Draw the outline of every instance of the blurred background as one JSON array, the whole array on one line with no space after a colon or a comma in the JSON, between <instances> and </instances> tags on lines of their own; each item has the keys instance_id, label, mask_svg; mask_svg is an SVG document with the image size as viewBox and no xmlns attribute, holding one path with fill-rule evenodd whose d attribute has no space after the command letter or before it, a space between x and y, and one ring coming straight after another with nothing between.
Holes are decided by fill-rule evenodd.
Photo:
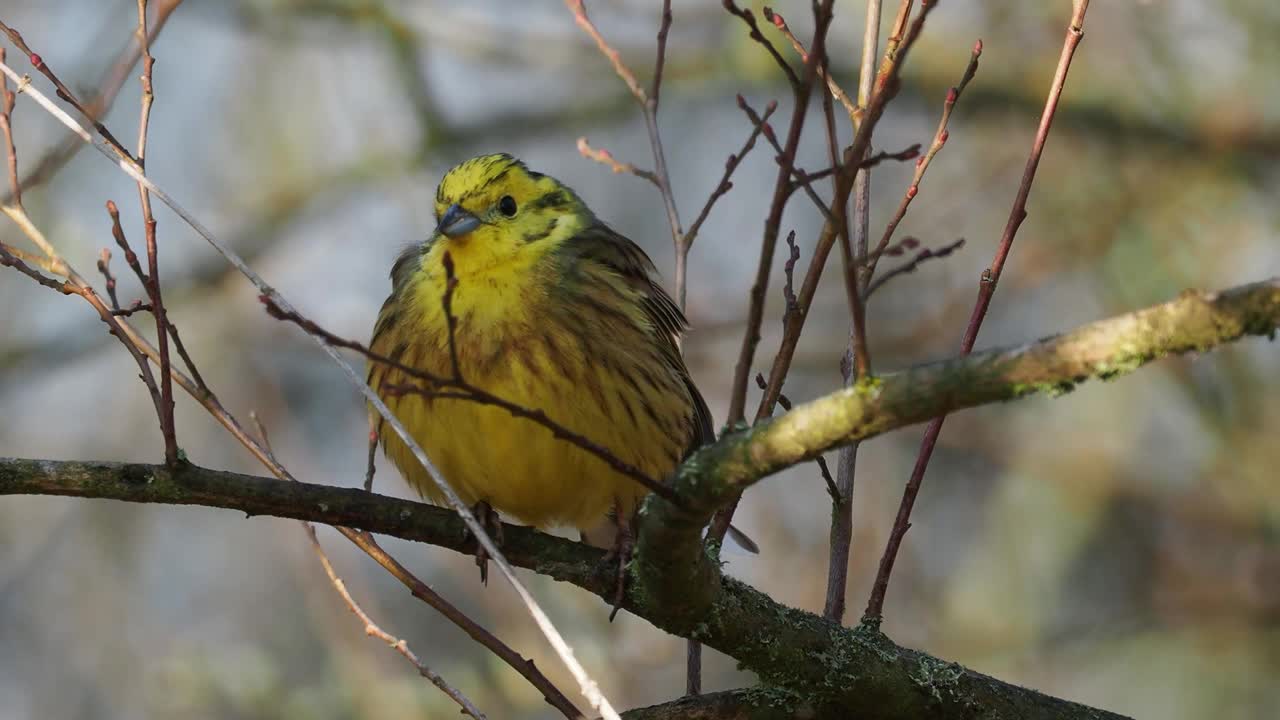
<instances>
[{"instance_id":1,"label":"blurred background","mask_svg":"<svg viewBox=\"0 0 1280 720\"><path fill-rule=\"evenodd\" d=\"M1269 718L1280 703L1280 354L1256 338L1205 356L1165 360L1118 381L958 414L946 424L888 594L885 629L896 641L1019 684L1143 718ZM148 172L306 313L339 334L365 339L390 285L386 274L397 252L430 232L432 189L450 164L479 152L508 151L575 186L598 213L647 248L668 279L673 261L661 198L650 185L582 158L573 145L581 134L625 161L652 165L642 121L630 95L559 2L184 1L158 37ZM366 637L328 584L296 523L223 511L40 497L0 498L0 719L453 717L457 709L389 649ZM1280 275L1278 182L1280 6L1269 0L1095 2L1021 232L978 346L1021 342L1168 299L1187 287L1218 289ZM1069 2L943 2L906 66L904 86L876 134L881 150L926 142L977 37L986 44L979 73L952 117L950 140L930 170L900 232L932 246L967 238L960 253L892 281L868 306L873 367L883 372L953 354L1013 197L1069 16ZM303 334L264 315L254 290L165 208L157 209L167 304L210 385L239 417L258 411L283 462L307 481L354 487L361 483L366 433L361 402ZM133 362L84 305L3 271L0 283L0 456L159 461L163 446ZM733 100L741 92L759 108L776 97L783 129L791 100L774 64L717 2L676 2L660 121L681 214L689 224L751 128ZM691 255L687 356L714 413L722 420L776 164L762 141L710 217ZM363 607L495 718L555 718L531 686L423 605L331 531L320 536ZM820 611L825 588L829 504L816 468L807 464L752 488L737 517L765 549L758 558L731 551L727 570L789 604ZM621 708L661 702L682 692L683 643L624 613L610 625L604 603L580 590L523 573L602 687ZM0 19L17 28L70 86L91 95L128 43L137 14L131 0L0 1ZM95 152L81 152L25 201L37 224L86 276L110 237L104 201L117 200L136 248L143 243L134 185ZM482 587L470 557L388 539L392 553L571 691L573 686L503 582ZM917 426L865 443L859 453L849 619L857 621L921 435ZM835 389L849 324L838 274L828 271L785 391L797 402ZM593 18L645 81L651 71L656 2L590 2ZM251 458L185 395L178 400L178 440L194 463L258 474ZM837 78L853 94L863 3L840 2L829 42ZM22 97L14 121L23 170L67 135ZM872 237L877 237L905 189L910 168L883 166L873 173ZM139 90L132 70L106 123L123 139L136 135ZM797 232L805 268L821 218L798 194L783 221ZM756 368L766 371L781 334L781 254ZM732 660L708 651L707 690L750 685ZM821 124L814 120L798 163L811 171L825 166ZM800 36L809 38L808 2L778 3ZM380 463L379 492L409 496L393 469ZM142 295L116 254L122 303ZM6 221L4 242L25 242Z\"/></svg>"}]
</instances>

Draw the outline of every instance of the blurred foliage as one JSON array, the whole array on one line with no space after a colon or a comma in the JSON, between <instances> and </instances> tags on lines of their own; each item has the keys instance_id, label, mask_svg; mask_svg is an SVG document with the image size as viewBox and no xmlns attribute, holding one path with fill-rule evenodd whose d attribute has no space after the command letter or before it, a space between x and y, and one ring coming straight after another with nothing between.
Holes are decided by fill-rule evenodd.
<instances>
[{"instance_id":1,"label":"blurred foliage","mask_svg":"<svg viewBox=\"0 0 1280 720\"><path fill-rule=\"evenodd\" d=\"M1266 718L1280 702L1280 443L1280 365L1274 345L1256 341L1200 359L1172 360L1115 383L1089 385L1065 397L968 411L947 423L890 590L885 629L896 639L1013 682L1140 717ZM591 206L671 268L661 200L648 186L581 159L572 146L578 134L642 166L650 158L642 123L624 88L556 1L459 3L358 0L186 0L156 44L156 95L148 169L309 314L343 335L365 337L386 291L390 260L431 226L430 195L443 168L478 151L508 150L579 188ZM330 589L293 524L210 511L6 497L0 520L0 718L362 718L451 715L455 710L395 654L367 639ZM980 345L1017 342L1167 298L1186 287L1224 287L1279 274L1280 100L1270 89L1280 60L1280 10L1272 0L1095 2L1023 227ZM1067 3L942 3L911 61L876 145L890 150L926 140L976 37L986 44L979 73L900 233L934 244L965 236L961 254L894 281L868 310L874 366L881 371L945 356L956 348L978 277L1003 226L1059 47ZM256 409L271 429L276 450L299 477L351 486L361 481L365 431L359 402L299 334L265 317L252 291L172 216L159 216L171 312L210 383L237 415ZM0 273L0 455L155 460L161 449L148 401L125 357L82 306ZM661 121L682 213L692 217L749 128L732 98L787 99L776 69L717 3L677 2ZM723 411L775 162L758 148L704 228L691 262L689 358L716 415ZM532 688L328 535L337 564L364 607L494 717L553 717ZM730 571L793 605L822 607L826 552L827 496L814 468L802 466L751 491L739 517L766 550L759 558L730 555ZM626 615L611 625L597 600L539 577L532 585L611 697L626 707L668 699L682 688L683 644ZM0 2L0 11L75 88L110 62L133 28L132 1ZM102 202L113 197L140 238L133 187L92 153L83 153L26 202L43 229L83 269L110 240ZM869 443L860 450L850 608L861 607L919 439L915 429ZM504 586L480 586L470 561L407 543L388 544L400 559L568 687L572 687ZM842 290L834 279L821 289L786 392L798 402L834 387L847 331ZM649 74L657 15L649 2L592 2L593 16L644 80ZM177 413L181 444L198 463L254 472L254 464L185 398ZM842 4L830 44L836 77L851 90L862 20L858 4ZM31 162L61 134L21 100L15 118L21 162ZM889 166L873 174L873 233L898 203L909 169ZM801 199L786 214L807 259L819 220ZM125 138L136 121L138 88L128 85L106 122ZM708 689L746 684L727 659L710 654ZM816 123L798 161L818 170L827 151ZM775 302L758 361L764 367L778 343L781 303ZM803 38L808 36L807 2L779 5ZM391 468L381 469L379 490L407 495ZM122 281L122 300L140 294Z\"/></svg>"}]
</instances>

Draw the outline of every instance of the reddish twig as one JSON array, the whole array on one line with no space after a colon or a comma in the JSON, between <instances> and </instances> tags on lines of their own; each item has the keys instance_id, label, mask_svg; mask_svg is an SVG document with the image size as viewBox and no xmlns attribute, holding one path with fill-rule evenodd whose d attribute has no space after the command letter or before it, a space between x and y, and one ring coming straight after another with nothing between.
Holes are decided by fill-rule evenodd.
<instances>
[{"instance_id":1,"label":"reddish twig","mask_svg":"<svg viewBox=\"0 0 1280 720\"><path fill-rule=\"evenodd\" d=\"M479 720L484 720L486 716L463 694L418 658L403 639L395 637L378 626L349 593L344 582L337 574L319 542L314 526L307 522L300 522L329 580L350 611L363 623L365 634L383 641L400 654L416 668L420 675L428 680L462 708L463 713Z\"/></svg>"},{"instance_id":2,"label":"reddish twig","mask_svg":"<svg viewBox=\"0 0 1280 720\"><path fill-rule=\"evenodd\" d=\"M820 67L817 74L827 85L830 95L840 102L845 109L852 122L856 122L860 119L862 112L854 102L848 96L826 67ZM786 37L803 61L808 61L808 53L801 42L793 33L781 14L767 6L763 8L764 17L774 24L782 34Z\"/></svg>"},{"instance_id":3,"label":"reddish twig","mask_svg":"<svg viewBox=\"0 0 1280 720\"><path fill-rule=\"evenodd\" d=\"M683 237L683 242L686 246L691 247L699 231L717 200L732 189L731 177L744 157L753 149L756 141L763 130L769 118L777 107L776 101L770 101L766 106L763 116L754 126L746 141L738 152L729 156L725 164L725 169L720 181L710 195L699 214ZM740 106L745 106L745 99L739 94L738 101Z\"/></svg>"},{"instance_id":4,"label":"reddish twig","mask_svg":"<svg viewBox=\"0 0 1280 720\"><path fill-rule=\"evenodd\" d=\"M961 238L937 248L924 248L911 260L890 270L873 280L863 292L864 300L868 298L888 281L897 276L914 272L920 264L929 260L947 257L965 244L965 240Z\"/></svg>"},{"instance_id":5,"label":"reddish twig","mask_svg":"<svg viewBox=\"0 0 1280 720\"><path fill-rule=\"evenodd\" d=\"M917 159L914 174L895 212L876 247L877 252L863 260L863 268L861 272L861 282L865 289L873 277L879 253L887 247L918 191L921 182L934 157L947 141L949 136L948 125L954 107L960 96L977 71L978 63L982 50L982 41L978 40L973 47L970 59L959 83L948 90L939 124L927 151Z\"/></svg>"},{"instance_id":6,"label":"reddish twig","mask_svg":"<svg viewBox=\"0 0 1280 720\"><path fill-rule=\"evenodd\" d=\"M90 114L90 121L100 120L110 108L141 55L142 47L135 37L106 68L95 86L98 90L82 105ZM32 165L20 182L21 189L27 190L49 179L84 146L78 137L72 136L50 148ZM153 4L155 12L149 25L149 43L154 41L182 0L160 0ZM12 197L3 201L11 201Z\"/></svg>"},{"instance_id":7,"label":"reddish twig","mask_svg":"<svg viewBox=\"0 0 1280 720\"><path fill-rule=\"evenodd\" d=\"M21 187L18 177L17 157L14 143L11 120L15 104L15 95L9 88L7 77L2 79L2 107L0 107L0 129L2 129L6 145L8 175L10 184L12 202L18 206L22 206ZM0 62L7 61L5 48L0 47Z\"/></svg>"},{"instance_id":8,"label":"reddish twig","mask_svg":"<svg viewBox=\"0 0 1280 720\"><path fill-rule=\"evenodd\" d=\"M759 340L765 299L783 210L793 190L790 182L811 92L825 54L826 34L831 22L833 0L814 5L815 29L810 55L805 64L804 80L794 88L794 108L786 142L780 155L778 173L761 244L760 260L751 290L746 329L735 367L727 424L733 426L744 422L747 385ZM714 542L721 542L728 531L741 496L740 492L713 517L708 536ZM827 228L834 226L828 214ZM811 265L820 263L816 255Z\"/></svg>"},{"instance_id":9,"label":"reddish twig","mask_svg":"<svg viewBox=\"0 0 1280 720\"><path fill-rule=\"evenodd\" d=\"M117 307L112 310L112 314L118 317L129 317L138 312L151 312L154 308L148 303L144 303L140 300L135 300L128 308L121 308Z\"/></svg>"},{"instance_id":10,"label":"reddish twig","mask_svg":"<svg viewBox=\"0 0 1280 720\"><path fill-rule=\"evenodd\" d=\"M825 483L829 495L833 502L839 502L840 494L824 456L819 455L813 459L819 468L821 476ZM792 403L785 393L780 393L778 405L782 407L784 411L791 411ZM768 386L762 373L756 373L756 383L758 388L763 390Z\"/></svg>"},{"instance_id":11,"label":"reddish twig","mask_svg":"<svg viewBox=\"0 0 1280 720\"><path fill-rule=\"evenodd\" d=\"M645 180L661 189L662 184L657 175L652 171L640 168L630 163L621 162L614 157L611 152L605 149L596 149L590 146L585 137L580 137L577 141L577 148L582 156L607 166L616 174L630 174Z\"/></svg>"},{"instance_id":12,"label":"reddish twig","mask_svg":"<svg viewBox=\"0 0 1280 720\"><path fill-rule=\"evenodd\" d=\"M787 199L798 189L803 189L827 221L832 219L831 210L813 188L811 182L833 175L836 168L829 168L813 173L808 173L787 160L785 151L779 142L772 127L743 97L738 95L738 106L767 140L776 153L774 158L779 167L787 171L791 179L787 182L785 194Z\"/></svg>"},{"instance_id":13,"label":"reddish twig","mask_svg":"<svg viewBox=\"0 0 1280 720\"><path fill-rule=\"evenodd\" d=\"M75 95L59 78L37 53L28 46L20 32L0 21L0 30L7 34L11 42L27 56L32 66L49 80L55 86L58 97L73 106L86 120L90 121L101 136L111 147L118 154L123 158L135 159L99 120L79 101Z\"/></svg>"},{"instance_id":14,"label":"reddish twig","mask_svg":"<svg viewBox=\"0 0 1280 720\"><path fill-rule=\"evenodd\" d=\"M896 96L900 69L909 51L922 32L926 21L936 2L925 3L919 16L903 30L898 38L892 38L881 65L873 94L851 144L844 152L831 206L847 204L858 167L867 154L872 134L889 101ZM827 257L838 235L838 224L829 218L820 235L798 298L801 309L784 328L784 336L769 373L768 384L756 414L756 418L769 417L787 374ZM758 271L756 283L753 287L743 347L736 366L729 421L741 422L745 396L745 380L758 343L763 298L762 289L767 283L767 272L762 276ZM723 537L740 498L739 494L717 514L712 526L712 537ZM811 43L810 62L805 65L812 72L818 65L814 60L825 56L825 48L816 41L823 38L826 24L818 21L815 42ZM911 0L903 0L899 13L905 15L910 10ZM767 243L761 255L772 258L772 246ZM815 73L807 72L806 85L810 87ZM823 17L823 7L818 7L818 18ZM829 18L829 3L825 8ZM786 159L793 161L794 153Z\"/></svg>"},{"instance_id":15,"label":"reddish twig","mask_svg":"<svg viewBox=\"0 0 1280 720\"><path fill-rule=\"evenodd\" d=\"M780 166L762 238L760 260L751 290L746 329L735 368L727 424L733 425L744 421L747 385L760 335L764 306L782 214L791 192L788 188L807 112L808 103L821 59L825 54L825 40L830 21L830 10L834 0L826 0L816 11L815 33L810 58L805 64L804 80L793 85L794 104L786 141L782 149ZM747 11L738 9L731 0L725 0L726 9L748 22L753 34L787 68L775 49L760 35L753 16ZM712 530L716 539L722 539L730 523L717 519ZM788 78L795 76L788 70ZM728 509L724 515L732 515Z\"/></svg>"},{"instance_id":16,"label":"reddish twig","mask_svg":"<svg viewBox=\"0 0 1280 720\"><path fill-rule=\"evenodd\" d=\"M775 47L762 33L753 12L748 9L739 8L733 0L723 0L723 5L728 12L741 19L749 27L749 37L764 47L773 58L785 75L794 93L800 91L803 85L808 83L802 83L800 78L792 67ZM804 61L808 66L808 58Z\"/></svg>"},{"instance_id":17,"label":"reddish twig","mask_svg":"<svg viewBox=\"0 0 1280 720\"><path fill-rule=\"evenodd\" d=\"M151 301L151 310L157 326L157 346L160 358L159 367L162 408L160 420L164 439L166 463L173 466L178 460L178 449L176 437L173 390L170 369L169 336L167 315L163 301L159 275L158 250L156 239L156 221L153 215L150 194L146 186L139 182L138 189L144 225L149 276L144 284ZM134 161L145 172L146 149L151 108L154 100L152 77L154 59L150 53L147 26L147 0L137 0L138 21L136 34L142 49L143 72L140 79L141 85L140 114L137 155ZM81 107L77 101L72 103L88 118L88 112ZM111 139L102 127L103 138ZM47 75L53 79L51 70Z\"/></svg>"},{"instance_id":18,"label":"reddish twig","mask_svg":"<svg viewBox=\"0 0 1280 720\"><path fill-rule=\"evenodd\" d=\"M120 306L117 294L117 280L110 270L110 262L112 258L111 251L107 248L102 248L97 264L97 268L104 278L105 286L113 310L119 310Z\"/></svg>"},{"instance_id":19,"label":"reddish twig","mask_svg":"<svg viewBox=\"0 0 1280 720\"><path fill-rule=\"evenodd\" d=\"M919 158L920 144L916 143L900 151L895 152L883 151L870 156L866 158L859 163L859 170L871 168L882 163L889 160L898 161L905 161Z\"/></svg>"},{"instance_id":20,"label":"reddish twig","mask_svg":"<svg viewBox=\"0 0 1280 720\"><path fill-rule=\"evenodd\" d=\"M1089 0L1073 0L1073 9L1060 56L1012 209L991 265L982 274L977 299L961 345L961 356L971 353L1018 229L1026 216L1026 204L1061 95L1074 53L1083 36L1082 27ZM933 419L927 428L880 563L863 619L866 624L878 625L883 612L883 605L888 583L901 542L910 525L910 515L946 415Z\"/></svg>"},{"instance_id":21,"label":"reddish twig","mask_svg":"<svg viewBox=\"0 0 1280 720\"><path fill-rule=\"evenodd\" d=\"M347 607L365 626L365 634L372 638L378 638L404 657L417 671L462 708L462 712L478 720L485 720L485 715L461 692L417 657L416 653L408 648L408 643L380 628L365 611L347 589L347 585L338 574L316 535L315 526L302 519L298 524L311 542L311 547L334 588ZM266 427L255 411L250 410L248 417L256 428L264 448L275 462L275 450L271 446L271 439L266 432ZM342 528L353 534L357 530Z\"/></svg>"},{"instance_id":22,"label":"reddish twig","mask_svg":"<svg viewBox=\"0 0 1280 720\"><path fill-rule=\"evenodd\" d=\"M150 286L149 276L142 267L136 254L132 249L123 230L116 204L108 199L106 209L112 222L112 236L123 252L127 266L132 270L144 289ZM174 348L187 368L200 392L212 393L183 343L177 326L166 317L166 324L169 336L173 339ZM109 261L109 252L105 249L107 256Z\"/></svg>"},{"instance_id":23,"label":"reddish twig","mask_svg":"<svg viewBox=\"0 0 1280 720\"><path fill-rule=\"evenodd\" d=\"M929 14L936 5L935 1L923 5L921 12L900 34L898 38L891 37L876 80L876 88L852 143L844 152L832 205L847 203L858 166L866 155L872 134L888 103L896 94L900 69L910 50L920 35ZM828 221L818 239L810 265L799 294L799 300L802 311L794 316L793 321L785 325L783 339L768 376L769 386L762 399L757 417L767 417L777 399L777 392L787 374L827 257L838 235L837 225ZM904 0L900 14L909 10L910 0Z\"/></svg>"},{"instance_id":24,"label":"reddish twig","mask_svg":"<svg viewBox=\"0 0 1280 720\"><path fill-rule=\"evenodd\" d=\"M385 551L368 532L355 531L348 528L336 528L342 533L351 532L348 538L405 586L414 596L434 609L477 642L489 650L533 685L543 696L545 701L570 720L584 720L585 716L573 704L535 665L533 661L524 657L476 622L417 577Z\"/></svg>"},{"instance_id":25,"label":"reddish twig","mask_svg":"<svg viewBox=\"0 0 1280 720\"><path fill-rule=\"evenodd\" d=\"M650 180L658 187L664 203L676 256L675 279L676 299L681 309L685 308L688 246L679 217L657 122L658 99L665 60L666 42L672 20L669 0L664 0L657 40L657 49L652 94L647 93L637 81L633 73L622 60L617 50L611 47L588 17L583 0L565 0L565 4L573 15L577 24L591 37L629 89L641 108L647 131L654 162L654 171L646 174L629 165L616 163L607 152L596 151L591 155L584 139L579 140L579 150L586 156L611 166L615 172L630 172Z\"/></svg>"},{"instance_id":26,"label":"reddish twig","mask_svg":"<svg viewBox=\"0 0 1280 720\"><path fill-rule=\"evenodd\" d=\"M314 527L310 522L300 520L299 524L308 538L326 575L346 606L362 623L366 635L380 639L399 653L415 667L421 676L427 679L462 708L462 712L478 720L484 720L484 716L469 699L423 662L409 648L406 641L395 637L378 626L353 598L347 588L345 583L337 574L327 554L321 545ZM250 411L249 415L257 430L265 452L278 464L266 428L255 411ZM353 530L342 528L347 532L358 534Z\"/></svg>"}]
</instances>

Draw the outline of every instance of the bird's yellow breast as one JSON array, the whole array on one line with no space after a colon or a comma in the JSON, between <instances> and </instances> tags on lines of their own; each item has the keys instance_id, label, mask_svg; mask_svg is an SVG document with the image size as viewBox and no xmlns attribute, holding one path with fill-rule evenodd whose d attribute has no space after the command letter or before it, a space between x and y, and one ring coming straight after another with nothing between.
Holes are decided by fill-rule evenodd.
<instances>
[{"instance_id":1,"label":"bird's yellow breast","mask_svg":"<svg viewBox=\"0 0 1280 720\"><path fill-rule=\"evenodd\" d=\"M490 258L481 247L450 247L457 281L452 297L458 367L465 382L527 409L543 411L550 420L602 446L655 479L664 479L675 468L694 436L692 390L653 344L652 329L639 309L638 298L621 297L603 268L590 269L609 290L578 308L565 306L553 264L539 254ZM466 503L485 502L520 521L538 526L568 525L585 529L597 526L614 506L629 514L646 491L641 485L609 468L605 462L532 421L474 401L385 391L386 386L410 383L400 372L375 366L370 377L389 405ZM453 373L443 301L446 289L442 245L423 252L393 311L395 315L376 336L373 349L414 367L445 377ZM402 441L392 434L383 434L387 453L412 485L432 501L442 498Z\"/></svg>"}]
</instances>

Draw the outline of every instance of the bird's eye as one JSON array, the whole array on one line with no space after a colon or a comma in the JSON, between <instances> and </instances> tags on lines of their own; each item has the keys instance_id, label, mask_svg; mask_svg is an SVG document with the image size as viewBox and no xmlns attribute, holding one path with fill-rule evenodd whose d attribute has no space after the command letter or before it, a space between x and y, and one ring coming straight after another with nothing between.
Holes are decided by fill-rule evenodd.
<instances>
[{"instance_id":1,"label":"bird's eye","mask_svg":"<svg viewBox=\"0 0 1280 720\"><path fill-rule=\"evenodd\" d=\"M517 205L515 199L509 195L506 195L501 198L498 204L498 208L501 213L508 217L513 217L517 211Z\"/></svg>"}]
</instances>

